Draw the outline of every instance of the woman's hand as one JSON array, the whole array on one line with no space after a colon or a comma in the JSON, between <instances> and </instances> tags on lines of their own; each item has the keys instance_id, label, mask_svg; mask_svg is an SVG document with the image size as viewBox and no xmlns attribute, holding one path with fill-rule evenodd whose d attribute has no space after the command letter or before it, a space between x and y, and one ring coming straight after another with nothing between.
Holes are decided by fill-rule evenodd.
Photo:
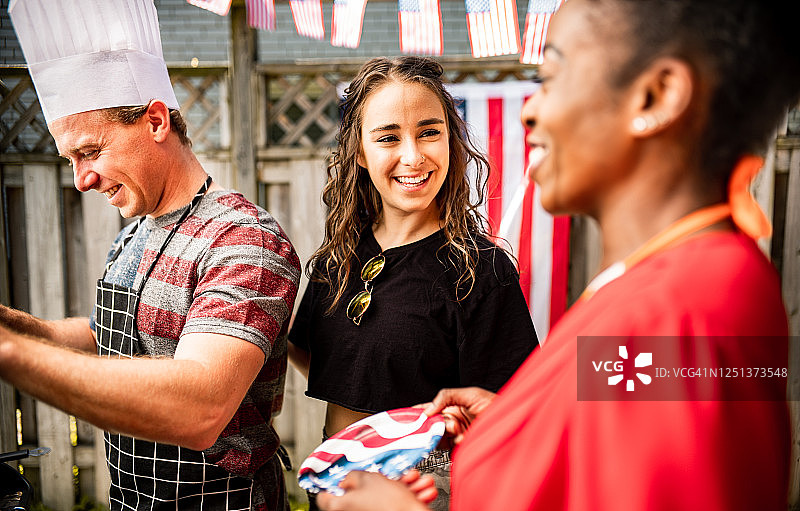
<instances>
[{"instance_id":1,"label":"woman's hand","mask_svg":"<svg viewBox=\"0 0 800 511\"><path fill-rule=\"evenodd\" d=\"M443 389L436 396L433 401L425 406L424 413L429 416L440 413L445 417L446 436L453 445L457 445L462 439L464 434L474 418L485 410L493 400L496 394L478 387L468 387L466 388ZM443 439L444 443L438 448L447 448L447 440Z\"/></svg>"},{"instance_id":2,"label":"woman's hand","mask_svg":"<svg viewBox=\"0 0 800 511\"><path fill-rule=\"evenodd\" d=\"M317 496L317 503L321 509L329 511L370 511L376 509L387 511L417 511L429 509L425 504L434 500L437 494L432 476L421 476L417 470L410 470L398 481L393 481L380 474L355 471L348 474L339 485L346 493L342 496L335 496L329 493L323 492Z\"/></svg>"}]
</instances>

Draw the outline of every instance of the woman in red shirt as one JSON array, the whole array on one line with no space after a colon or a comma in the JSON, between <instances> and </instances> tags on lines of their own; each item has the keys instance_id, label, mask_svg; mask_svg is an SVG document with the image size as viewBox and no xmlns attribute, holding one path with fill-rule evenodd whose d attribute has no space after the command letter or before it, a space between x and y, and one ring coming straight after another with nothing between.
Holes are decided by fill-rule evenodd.
<instances>
[{"instance_id":1,"label":"woman in red shirt","mask_svg":"<svg viewBox=\"0 0 800 511\"><path fill-rule=\"evenodd\" d=\"M477 416L454 453L451 508L458 510L565 510L786 509L791 434L785 396L787 360L787 323L777 275L753 240L768 233L768 224L746 188L761 163L758 158L784 114L800 95L800 57L790 36L797 3L755 3L748 0L569 0L555 16L549 28L544 64L539 69L542 87L523 107L522 118L532 152L530 175L541 187L542 205L551 212L587 214L597 220L603 233L602 269L582 297L553 329L543 347L535 351L497 395L474 389L444 391L427 412L451 411L450 433L462 434L469 419ZM429 494L425 479L409 482L410 487L369 474L350 474L344 497L321 496L323 509L417 509ZM636 370L625 364L630 352L650 356L636 359ZM755 376L751 368L773 368Z\"/></svg>"}]
</instances>

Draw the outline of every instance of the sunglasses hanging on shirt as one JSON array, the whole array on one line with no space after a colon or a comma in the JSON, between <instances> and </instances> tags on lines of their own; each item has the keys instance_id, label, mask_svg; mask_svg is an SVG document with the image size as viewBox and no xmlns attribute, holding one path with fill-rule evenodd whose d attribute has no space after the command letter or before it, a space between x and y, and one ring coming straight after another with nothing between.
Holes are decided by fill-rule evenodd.
<instances>
[{"instance_id":1,"label":"sunglasses hanging on shirt","mask_svg":"<svg viewBox=\"0 0 800 511\"><path fill-rule=\"evenodd\" d=\"M353 321L355 325L360 325L361 319L371 303L372 280L378 276L384 267L385 263L385 256L381 253L366 261L362 269L360 275L364 285L365 289L354 296L349 303L347 309L347 317Z\"/></svg>"}]
</instances>

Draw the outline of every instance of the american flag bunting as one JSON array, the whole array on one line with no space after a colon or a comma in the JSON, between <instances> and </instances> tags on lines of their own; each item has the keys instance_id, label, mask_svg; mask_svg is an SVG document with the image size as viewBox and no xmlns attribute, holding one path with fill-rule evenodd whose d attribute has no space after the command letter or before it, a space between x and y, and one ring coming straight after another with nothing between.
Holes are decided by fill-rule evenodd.
<instances>
[{"instance_id":1,"label":"american flag bunting","mask_svg":"<svg viewBox=\"0 0 800 511\"><path fill-rule=\"evenodd\" d=\"M226 16L230 10L231 0L186 0L189 4L208 10L221 16Z\"/></svg>"},{"instance_id":2,"label":"american flag bunting","mask_svg":"<svg viewBox=\"0 0 800 511\"><path fill-rule=\"evenodd\" d=\"M338 47L357 48L359 44L362 30L363 18L367 0L334 0L331 27L331 44Z\"/></svg>"},{"instance_id":3,"label":"american flag bunting","mask_svg":"<svg viewBox=\"0 0 800 511\"><path fill-rule=\"evenodd\" d=\"M398 0L398 17L400 29L400 49L402 53L429 55L441 55L443 51L442 32L442 26L439 0Z\"/></svg>"},{"instance_id":4,"label":"american flag bunting","mask_svg":"<svg viewBox=\"0 0 800 511\"><path fill-rule=\"evenodd\" d=\"M562 2L561 0L529 0L526 18L526 24L523 39L523 52L520 61L526 64L542 64L544 59L543 55L547 31L552 16L560 6Z\"/></svg>"},{"instance_id":5,"label":"american flag bunting","mask_svg":"<svg viewBox=\"0 0 800 511\"><path fill-rule=\"evenodd\" d=\"M325 37L324 32L323 17L321 0L290 0L290 5L297 32L301 35L312 38L321 40Z\"/></svg>"},{"instance_id":6,"label":"american flag bunting","mask_svg":"<svg viewBox=\"0 0 800 511\"><path fill-rule=\"evenodd\" d=\"M467 24L472 53L473 57L484 57L500 55L514 54L520 52L520 41L515 0L465 0Z\"/></svg>"},{"instance_id":7,"label":"american flag bunting","mask_svg":"<svg viewBox=\"0 0 800 511\"><path fill-rule=\"evenodd\" d=\"M276 30L276 15L274 5L274 0L246 0L247 20L250 27L271 31Z\"/></svg>"},{"instance_id":8,"label":"american flag bunting","mask_svg":"<svg viewBox=\"0 0 800 511\"><path fill-rule=\"evenodd\" d=\"M486 84L450 84L447 88L459 104L459 109L466 121L474 142L490 160L490 172L487 187L488 196L483 214L488 218L492 233L505 239L507 244L498 240L505 248L509 248L517 259L521 286L541 343L545 339L549 330L566 310L570 225L568 217L553 217L542 208L539 199L539 187L524 175L528 164L528 149L524 142L525 131L518 117L524 101L535 92L538 85L530 82L503 82Z\"/></svg>"}]
</instances>

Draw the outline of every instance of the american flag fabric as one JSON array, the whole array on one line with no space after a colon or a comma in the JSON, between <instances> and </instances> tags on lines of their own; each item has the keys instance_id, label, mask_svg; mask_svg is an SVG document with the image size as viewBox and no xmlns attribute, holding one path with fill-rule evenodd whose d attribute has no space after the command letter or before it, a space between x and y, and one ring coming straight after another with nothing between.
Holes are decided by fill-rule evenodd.
<instances>
[{"instance_id":1,"label":"american flag fabric","mask_svg":"<svg viewBox=\"0 0 800 511\"><path fill-rule=\"evenodd\" d=\"M439 0L398 0L398 16L400 31L400 48L402 53L428 55L442 55L443 49L442 26Z\"/></svg>"},{"instance_id":2,"label":"american flag fabric","mask_svg":"<svg viewBox=\"0 0 800 511\"><path fill-rule=\"evenodd\" d=\"M203 8L221 16L226 16L230 10L231 0L187 0L188 3L195 6Z\"/></svg>"},{"instance_id":3,"label":"american flag fabric","mask_svg":"<svg viewBox=\"0 0 800 511\"><path fill-rule=\"evenodd\" d=\"M500 55L514 54L520 52L520 43L516 4L516 0L465 0L467 24L472 53L473 57L486 57Z\"/></svg>"},{"instance_id":4,"label":"american flag fabric","mask_svg":"<svg viewBox=\"0 0 800 511\"><path fill-rule=\"evenodd\" d=\"M301 487L313 493L325 490L340 496L343 492L338 484L351 470L378 472L393 479L416 465L434 449L444 433L445 427L443 415L426 416L420 408L400 408L372 415L353 424L323 442L303 463L298 472L298 482Z\"/></svg>"},{"instance_id":5,"label":"american flag fabric","mask_svg":"<svg viewBox=\"0 0 800 511\"><path fill-rule=\"evenodd\" d=\"M491 168L488 183L488 198L483 212L489 221L493 234L502 234L519 264L520 281L540 342L545 339L550 328L565 312L567 305L567 285L569 254L569 217L552 217L540 206L539 187L525 177L527 165L528 151L524 141L524 129L518 118L525 99L534 93L538 85L530 82L509 82L484 84L448 84L448 89L458 102L473 140L489 159ZM499 232L502 223L505 232Z\"/></svg>"},{"instance_id":6,"label":"american flag fabric","mask_svg":"<svg viewBox=\"0 0 800 511\"><path fill-rule=\"evenodd\" d=\"M271 31L276 30L276 15L274 5L274 0L246 0L247 20L250 27Z\"/></svg>"},{"instance_id":7,"label":"american flag fabric","mask_svg":"<svg viewBox=\"0 0 800 511\"><path fill-rule=\"evenodd\" d=\"M362 30L363 18L366 4L366 0L334 0L331 27L331 44L338 47L357 48L359 44Z\"/></svg>"},{"instance_id":8,"label":"american flag fabric","mask_svg":"<svg viewBox=\"0 0 800 511\"><path fill-rule=\"evenodd\" d=\"M296 29L298 34L308 37L321 40L325 38L324 31L322 8L321 0L290 0L290 5Z\"/></svg>"},{"instance_id":9,"label":"american flag fabric","mask_svg":"<svg viewBox=\"0 0 800 511\"><path fill-rule=\"evenodd\" d=\"M552 16L560 6L562 2L561 0L529 0L526 18L526 24L523 39L523 52L520 61L526 64L542 64L544 48L548 28Z\"/></svg>"}]
</instances>

